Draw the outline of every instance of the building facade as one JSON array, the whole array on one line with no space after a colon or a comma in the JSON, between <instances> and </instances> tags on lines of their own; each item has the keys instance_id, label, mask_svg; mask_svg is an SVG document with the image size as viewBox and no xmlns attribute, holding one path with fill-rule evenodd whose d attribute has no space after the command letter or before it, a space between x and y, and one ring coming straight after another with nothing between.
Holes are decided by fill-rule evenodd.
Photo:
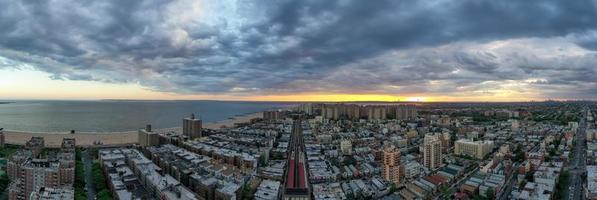
<instances>
[{"instance_id":1,"label":"building facade","mask_svg":"<svg viewBox=\"0 0 597 200\"><path fill-rule=\"evenodd\" d=\"M396 119L403 120L411 120L416 118L417 112L416 106L412 104L401 104L403 105L398 105L396 109Z\"/></svg>"},{"instance_id":2,"label":"building facade","mask_svg":"<svg viewBox=\"0 0 597 200\"><path fill-rule=\"evenodd\" d=\"M341 151L343 154L344 155L352 155L352 145L351 141L347 140L344 140L340 142L340 147Z\"/></svg>"},{"instance_id":3,"label":"building facade","mask_svg":"<svg viewBox=\"0 0 597 200\"><path fill-rule=\"evenodd\" d=\"M382 176L384 180L397 184L400 183L400 162L401 154L398 148L390 147L385 149L382 152L382 165L383 163L382 172Z\"/></svg>"},{"instance_id":4,"label":"building facade","mask_svg":"<svg viewBox=\"0 0 597 200\"><path fill-rule=\"evenodd\" d=\"M424 150L423 154L424 154L423 162L424 166L430 169L435 169L441 166L442 159L441 142L437 135L426 135L424 139L424 146L423 150Z\"/></svg>"},{"instance_id":5,"label":"building facade","mask_svg":"<svg viewBox=\"0 0 597 200\"><path fill-rule=\"evenodd\" d=\"M454 153L458 155L465 155L470 156L477 159L482 159L488 154L491 152L494 146L492 141L474 141L466 139L462 139L455 142L455 144Z\"/></svg>"},{"instance_id":6,"label":"building facade","mask_svg":"<svg viewBox=\"0 0 597 200\"><path fill-rule=\"evenodd\" d=\"M139 145L143 147L159 145L159 134L152 131L151 126L152 125L147 125L145 129L141 129L138 131L138 135Z\"/></svg>"},{"instance_id":7,"label":"building facade","mask_svg":"<svg viewBox=\"0 0 597 200\"><path fill-rule=\"evenodd\" d=\"M48 155L39 156L33 152L38 150L39 145L33 145L34 143L39 144L43 144L43 138L32 138L28 143L28 147L17 152L10 158L7 164L7 169L9 177L13 180L10 185L8 191L9 194L8 199L13 200L20 200L29 199L32 193L43 191L46 188L70 188L74 182L75 170L75 164L74 139L63 139L63 148L59 151L47 153Z\"/></svg>"},{"instance_id":8,"label":"building facade","mask_svg":"<svg viewBox=\"0 0 597 200\"><path fill-rule=\"evenodd\" d=\"M193 139L197 138L202 137L202 120L197 118L196 119L194 114L192 114L191 117L183 119L183 135L187 136L189 139Z\"/></svg>"}]
</instances>

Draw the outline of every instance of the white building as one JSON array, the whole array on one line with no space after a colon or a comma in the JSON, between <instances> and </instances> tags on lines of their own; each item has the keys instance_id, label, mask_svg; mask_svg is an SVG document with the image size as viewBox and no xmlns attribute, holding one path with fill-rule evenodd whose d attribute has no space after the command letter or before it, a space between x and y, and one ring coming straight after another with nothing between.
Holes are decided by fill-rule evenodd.
<instances>
[{"instance_id":1,"label":"white building","mask_svg":"<svg viewBox=\"0 0 597 200\"><path fill-rule=\"evenodd\" d=\"M411 179L417 177L422 171L422 165L419 163L415 161L410 161L412 162L408 162L405 166L404 164L404 174L407 179Z\"/></svg>"},{"instance_id":2,"label":"white building","mask_svg":"<svg viewBox=\"0 0 597 200\"><path fill-rule=\"evenodd\" d=\"M343 154L344 155L352 155L352 145L351 141L347 140L343 140L342 142L341 140L340 147L341 151Z\"/></svg>"},{"instance_id":3,"label":"white building","mask_svg":"<svg viewBox=\"0 0 597 200\"><path fill-rule=\"evenodd\" d=\"M487 154L491 152L494 146L493 141L475 141L464 139L462 139L455 142L455 144L454 153L458 155L466 155L479 159L483 159Z\"/></svg>"}]
</instances>

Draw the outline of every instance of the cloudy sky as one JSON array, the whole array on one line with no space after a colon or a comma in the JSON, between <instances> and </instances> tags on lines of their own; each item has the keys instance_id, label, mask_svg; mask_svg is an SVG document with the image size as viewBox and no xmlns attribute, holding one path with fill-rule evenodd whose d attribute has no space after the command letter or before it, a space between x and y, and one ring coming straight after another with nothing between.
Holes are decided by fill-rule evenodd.
<instances>
[{"instance_id":1,"label":"cloudy sky","mask_svg":"<svg viewBox=\"0 0 597 200\"><path fill-rule=\"evenodd\" d=\"M103 1L68 0L29 1L0 0L0 99L184 99L269 100L375 100L470 101L515 101L557 99L597 99L597 0L554 1L516 0L446 0L330 1L312 0L290 1L197 0Z\"/></svg>"}]
</instances>

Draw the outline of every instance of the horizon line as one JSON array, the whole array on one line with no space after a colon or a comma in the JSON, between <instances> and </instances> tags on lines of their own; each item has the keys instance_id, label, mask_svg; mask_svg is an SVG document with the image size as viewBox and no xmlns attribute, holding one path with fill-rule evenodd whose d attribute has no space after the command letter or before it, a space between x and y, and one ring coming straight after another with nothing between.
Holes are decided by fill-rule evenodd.
<instances>
[{"instance_id":1,"label":"horizon line","mask_svg":"<svg viewBox=\"0 0 597 200\"><path fill-rule=\"evenodd\" d=\"M443 103L531 103L554 102L597 102L597 100L570 99L564 100L551 99L539 100L517 101L377 101L373 100L369 101L320 101L298 100L293 100L289 101L283 100L273 100L269 101L259 100L232 100L202 99L0 99L2 103L14 101L209 101L232 102L261 102L268 103L266 102L277 103L420 103L424 104Z\"/></svg>"}]
</instances>

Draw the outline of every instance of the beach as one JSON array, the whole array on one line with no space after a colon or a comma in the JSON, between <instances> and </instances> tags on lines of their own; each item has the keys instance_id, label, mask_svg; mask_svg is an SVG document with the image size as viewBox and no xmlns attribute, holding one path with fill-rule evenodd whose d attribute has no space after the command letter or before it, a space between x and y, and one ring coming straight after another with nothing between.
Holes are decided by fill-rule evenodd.
<instances>
[{"instance_id":1,"label":"beach","mask_svg":"<svg viewBox=\"0 0 597 200\"><path fill-rule=\"evenodd\" d=\"M135 144L138 140L138 130L131 131L115 132L96 132L92 133L88 132L77 132L73 134L67 133L45 132L30 132L22 131L4 130L5 139L5 143L10 144L24 145L31 137L44 137L46 147L60 147L63 138L75 138L77 146L87 147L97 145L98 143L104 146L118 146ZM237 123L245 123L255 118L263 118L263 112L248 114L249 115L238 116L228 119L220 121L204 123L202 128L215 129L219 129L223 127L232 127ZM174 128L155 129L154 132L167 132L172 131L179 132L183 131L181 127L172 127Z\"/></svg>"},{"instance_id":2,"label":"beach","mask_svg":"<svg viewBox=\"0 0 597 200\"><path fill-rule=\"evenodd\" d=\"M256 112L258 113L254 113L246 115L238 116L228 119L215 122L207 123L203 123L203 128L214 129L219 129L223 127L232 127L237 123L243 123L250 122L251 119L258 118L263 118L263 112Z\"/></svg>"}]
</instances>

